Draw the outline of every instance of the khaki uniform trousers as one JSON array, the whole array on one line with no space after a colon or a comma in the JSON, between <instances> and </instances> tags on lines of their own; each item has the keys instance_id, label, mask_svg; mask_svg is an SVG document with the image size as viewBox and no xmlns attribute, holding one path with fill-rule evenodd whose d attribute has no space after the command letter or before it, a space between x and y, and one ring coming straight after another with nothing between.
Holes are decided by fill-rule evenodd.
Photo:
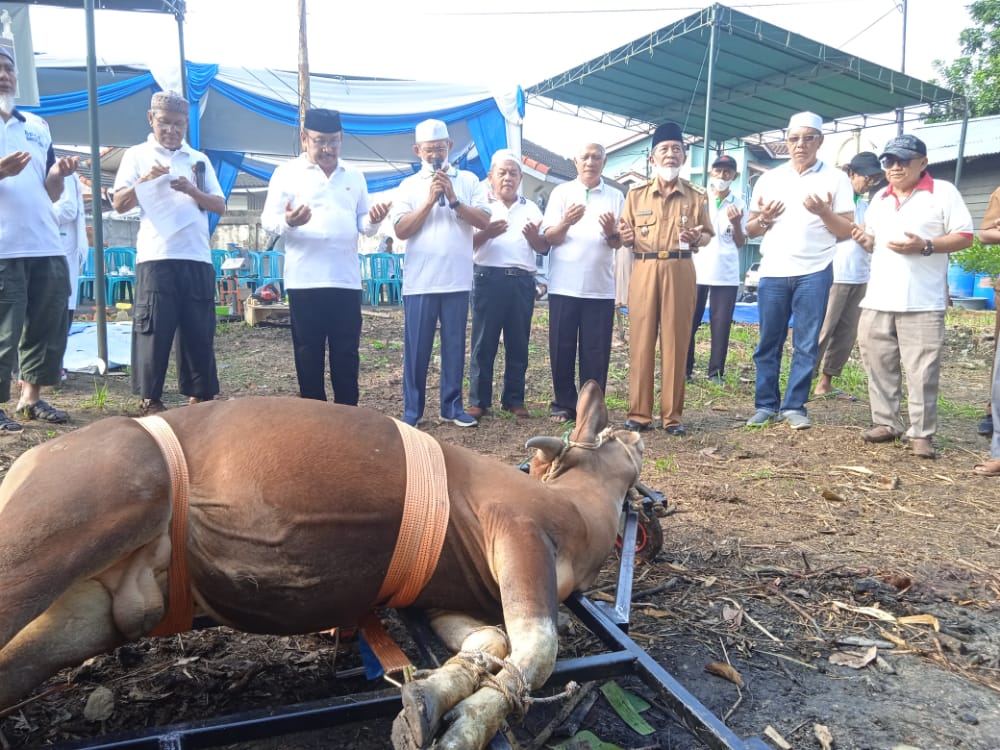
<instances>
[{"instance_id":1,"label":"khaki uniform trousers","mask_svg":"<svg viewBox=\"0 0 1000 750\"><path fill-rule=\"evenodd\" d=\"M661 358L661 391L660 414L663 427L681 423L684 402L686 362L697 296L695 264L689 259L637 259L633 262L629 290L629 340L630 358L628 419L648 424L652 420L655 380L655 352L658 335Z\"/></svg>"}]
</instances>

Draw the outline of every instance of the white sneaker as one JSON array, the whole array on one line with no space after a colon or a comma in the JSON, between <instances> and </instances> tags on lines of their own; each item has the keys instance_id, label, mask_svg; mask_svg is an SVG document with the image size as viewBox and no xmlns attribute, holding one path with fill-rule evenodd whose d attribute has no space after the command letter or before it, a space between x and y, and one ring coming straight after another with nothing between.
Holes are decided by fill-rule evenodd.
<instances>
[{"instance_id":1,"label":"white sneaker","mask_svg":"<svg viewBox=\"0 0 1000 750\"><path fill-rule=\"evenodd\" d=\"M753 416L748 419L745 426L763 426L774 420L776 415L772 412L766 409L758 409Z\"/></svg>"},{"instance_id":2,"label":"white sneaker","mask_svg":"<svg viewBox=\"0 0 1000 750\"><path fill-rule=\"evenodd\" d=\"M780 413L779 421L783 421L787 423L792 430L799 430L811 428L812 423L808 416L797 411L788 410Z\"/></svg>"}]
</instances>

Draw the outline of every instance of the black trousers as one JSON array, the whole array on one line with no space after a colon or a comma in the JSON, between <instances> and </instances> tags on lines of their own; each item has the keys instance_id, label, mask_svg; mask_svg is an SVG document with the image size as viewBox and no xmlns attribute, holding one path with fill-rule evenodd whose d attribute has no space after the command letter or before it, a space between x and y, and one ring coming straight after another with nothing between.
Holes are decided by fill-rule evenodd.
<instances>
[{"instance_id":1,"label":"black trousers","mask_svg":"<svg viewBox=\"0 0 1000 750\"><path fill-rule=\"evenodd\" d=\"M361 310L362 293L360 289L322 288L289 289L288 294L296 371L301 397L327 401L324 379L326 350L329 343L329 357L330 377L335 403L357 405L359 398L359 350L362 321Z\"/></svg>"},{"instance_id":2,"label":"black trousers","mask_svg":"<svg viewBox=\"0 0 1000 750\"><path fill-rule=\"evenodd\" d=\"M579 350L579 384L592 379L605 391L609 366L614 315L614 299L588 299L559 295L549 295L549 348L553 382L554 398L551 404L551 409L563 411L575 418L578 392L574 377L576 368L577 352Z\"/></svg>"},{"instance_id":3,"label":"black trousers","mask_svg":"<svg viewBox=\"0 0 1000 750\"><path fill-rule=\"evenodd\" d=\"M711 350L707 373L708 377L723 376L724 372L737 294L738 286L715 286L697 285L697 292L695 313L686 365L686 374L690 378L693 372L695 359L694 348L695 335L703 317L707 301L711 293L711 302L709 317L711 340Z\"/></svg>"},{"instance_id":4,"label":"black trousers","mask_svg":"<svg viewBox=\"0 0 1000 750\"><path fill-rule=\"evenodd\" d=\"M216 323L214 296L215 271L211 263L183 260L158 260L137 263L132 342L132 391L145 399L161 399L171 350L176 336L176 354L179 392L185 395L207 400L215 397L220 392L214 352L214 338Z\"/></svg>"}]
</instances>

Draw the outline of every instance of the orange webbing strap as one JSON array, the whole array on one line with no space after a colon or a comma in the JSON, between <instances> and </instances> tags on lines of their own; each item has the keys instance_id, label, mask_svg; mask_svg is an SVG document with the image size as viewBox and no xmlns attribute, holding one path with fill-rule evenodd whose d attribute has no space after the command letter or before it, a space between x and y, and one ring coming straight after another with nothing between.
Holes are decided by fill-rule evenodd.
<instances>
[{"instance_id":1,"label":"orange webbing strap","mask_svg":"<svg viewBox=\"0 0 1000 750\"><path fill-rule=\"evenodd\" d=\"M385 673L389 674L406 670L412 667L412 662L387 631L378 616L371 611L360 620L359 626L368 645L382 666Z\"/></svg>"},{"instance_id":2,"label":"orange webbing strap","mask_svg":"<svg viewBox=\"0 0 1000 750\"><path fill-rule=\"evenodd\" d=\"M395 419L394 421L403 441L406 463L407 478L402 523L390 564L376 601L384 606L400 608L410 605L430 580L436 568L445 539L450 511L446 468L440 445L428 435Z\"/></svg>"},{"instance_id":3,"label":"orange webbing strap","mask_svg":"<svg viewBox=\"0 0 1000 750\"><path fill-rule=\"evenodd\" d=\"M157 415L135 419L153 437L162 453L169 469L173 504L170 533L171 539L171 558L168 577L168 607L164 618L150 635L156 636L168 635L191 630L194 616L194 604L186 562L186 542L188 530L189 484L188 468L180 442L166 421Z\"/></svg>"}]
</instances>

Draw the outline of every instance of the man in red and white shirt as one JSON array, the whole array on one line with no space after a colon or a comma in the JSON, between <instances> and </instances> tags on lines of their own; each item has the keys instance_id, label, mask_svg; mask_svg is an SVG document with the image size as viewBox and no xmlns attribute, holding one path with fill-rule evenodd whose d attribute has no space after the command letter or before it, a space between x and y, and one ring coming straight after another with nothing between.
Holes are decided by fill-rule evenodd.
<instances>
[{"instance_id":1,"label":"man in red and white shirt","mask_svg":"<svg viewBox=\"0 0 1000 750\"><path fill-rule=\"evenodd\" d=\"M913 453L921 458L935 458L932 438L937 428L937 402L947 294L948 254L970 247L973 240L973 225L971 216L958 190L952 184L931 178L926 170L928 162L926 145L913 135L902 135L890 140L879 158L890 186L875 195L866 213L864 228L854 225L853 238L872 254L871 274L859 324L859 345L868 380L873 426L861 435L866 442L891 442L904 433L900 409L902 369L906 369L910 426L907 432Z\"/></svg>"}]
</instances>

